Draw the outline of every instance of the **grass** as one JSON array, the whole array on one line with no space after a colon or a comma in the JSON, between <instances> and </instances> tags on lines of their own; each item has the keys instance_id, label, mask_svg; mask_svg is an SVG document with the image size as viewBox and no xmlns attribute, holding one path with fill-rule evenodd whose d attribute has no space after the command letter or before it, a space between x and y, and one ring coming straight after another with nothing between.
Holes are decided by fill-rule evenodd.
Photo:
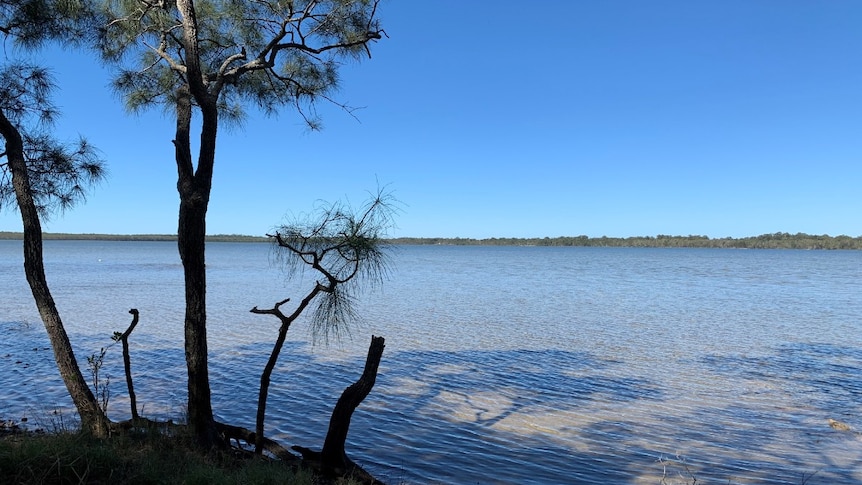
<instances>
[{"instance_id":1,"label":"grass","mask_svg":"<svg viewBox=\"0 0 862 485\"><path fill-rule=\"evenodd\" d=\"M104 439L97 439L78 433L9 433L0 438L0 477L8 484L210 484L270 484L311 485L317 483L310 471L295 469L284 463L260 457L241 456L229 451L203 453L195 450L187 439L176 436L170 437L154 431L119 435Z\"/></svg>"}]
</instances>

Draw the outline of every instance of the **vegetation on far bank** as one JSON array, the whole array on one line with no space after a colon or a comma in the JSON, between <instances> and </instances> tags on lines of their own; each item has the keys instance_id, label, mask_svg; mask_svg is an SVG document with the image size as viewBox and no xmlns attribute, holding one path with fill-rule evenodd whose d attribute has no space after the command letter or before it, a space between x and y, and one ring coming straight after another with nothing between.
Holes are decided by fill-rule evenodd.
<instances>
[{"instance_id":1,"label":"vegetation on far bank","mask_svg":"<svg viewBox=\"0 0 862 485\"><path fill-rule=\"evenodd\" d=\"M734 238L730 237L714 238L699 235L677 236L666 235L650 236L638 236L622 238L612 237L589 237L585 235L570 237L518 238L496 238L482 239L460 238L400 238L389 241L395 244L469 245L504 246L572 246L595 247L645 247L668 248L726 248L751 249L862 249L862 237L839 236L779 233L772 233L752 237Z\"/></svg>"},{"instance_id":2,"label":"vegetation on far bank","mask_svg":"<svg viewBox=\"0 0 862 485\"><path fill-rule=\"evenodd\" d=\"M413 238L407 237L388 239L389 243L407 245L457 245L510 246L572 246L595 247L665 247L763 249L801 249L856 250L862 249L862 236L854 237L843 235L839 236L779 233L771 233L757 236L738 238L727 237L719 238L698 235L678 236L663 235L653 236L638 236L622 238L612 237L589 237L585 235L571 237L515 238L488 238L484 239L462 238ZM136 235L46 233L43 237L47 240L98 240L121 241L176 241L176 235L142 234ZM271 240L267 237L230 234L206 236L208 242L266 242ZM22 240L22 233L16 232L0 231L0 240Z\"/></svg>"}]
</instances>

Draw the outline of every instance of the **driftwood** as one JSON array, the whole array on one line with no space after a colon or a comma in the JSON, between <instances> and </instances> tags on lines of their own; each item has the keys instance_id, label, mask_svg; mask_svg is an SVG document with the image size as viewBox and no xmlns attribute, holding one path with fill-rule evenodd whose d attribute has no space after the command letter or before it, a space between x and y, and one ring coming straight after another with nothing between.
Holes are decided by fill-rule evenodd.
<instances>
[{"instance_id":1,"label":"driftwood","mask_svg":"<svg viewBox=\"0 0 862 485\"><path fill-rule=\"evenodd\" d=\"M346 388L337 402L331 417L329 427L322 451L318 452L297 445L291 448L303 455L303 461L325 476L348 476L367 484L381 483L356 464L345 453L345 443L353 412L368 395L374 385L385 344L385 338L372 336L364 370L362 376L353 384Z\"/></svg>"}]
</instances>

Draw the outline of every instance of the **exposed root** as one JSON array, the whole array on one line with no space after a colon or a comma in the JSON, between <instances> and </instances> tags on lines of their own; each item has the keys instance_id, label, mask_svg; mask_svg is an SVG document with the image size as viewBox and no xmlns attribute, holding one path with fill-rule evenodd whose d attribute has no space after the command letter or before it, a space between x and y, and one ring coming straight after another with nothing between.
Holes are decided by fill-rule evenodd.
<instances>
[{"instance_id":1,"label":"exposed root","mask_svg":"<svg viewBox=\"0 0 862 485\"><path fill-rule=\"evenodd\" d=\"M243 441L252 446L256 444L257 440L256 433L248 429L223 423L216 422L216 427L221 434L226 438L226 441L234 440L235 441ZM264 437L263 436L262 441L263 450L275 457L281 460L298 466L301 462L300 458L295 455L274 440Z\"/></svg>"}]
</instances>

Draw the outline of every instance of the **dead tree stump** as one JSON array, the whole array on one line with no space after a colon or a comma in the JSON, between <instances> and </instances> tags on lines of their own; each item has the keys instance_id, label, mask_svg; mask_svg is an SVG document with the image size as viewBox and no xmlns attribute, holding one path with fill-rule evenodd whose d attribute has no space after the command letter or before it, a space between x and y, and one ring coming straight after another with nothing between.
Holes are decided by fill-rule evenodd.
<instances>
[{"instance_id":1,"label":"dead tree stump","mask_svg":"<svg viewBox=\"0 0 862 485\"><path fill-rule=\"evenodd\" d=\"M291 447L302 454L304 460L314 462L319 460L319 463L311 463L323 476L350 476L364 483L380 483L348 458L345 451L345 444L353 412L368 395L374 385L385 345L385 338L372 336L363 373L357 381L345 389L334 408L322 451L318 453L303 447L296 446Z\"/></svg>"},{"instance_id":2,"label":"dead tree stump","mask_svg":"<svg viewBox=\"0 0 862 485\"><path fill-rule=\"evenodd\" d=\"M131 418L133 422L139 421L140 417L138 413L136 397L134 389L131 371L129 344L128 339L131 333L135 328L139 321L139 311L133 308L128 311L133 315L133 319L126 331L121 334L116 335L116 339L122 342L123 352L124 368L130 401L131 413Z\"/></svg>"}]
</instances>

